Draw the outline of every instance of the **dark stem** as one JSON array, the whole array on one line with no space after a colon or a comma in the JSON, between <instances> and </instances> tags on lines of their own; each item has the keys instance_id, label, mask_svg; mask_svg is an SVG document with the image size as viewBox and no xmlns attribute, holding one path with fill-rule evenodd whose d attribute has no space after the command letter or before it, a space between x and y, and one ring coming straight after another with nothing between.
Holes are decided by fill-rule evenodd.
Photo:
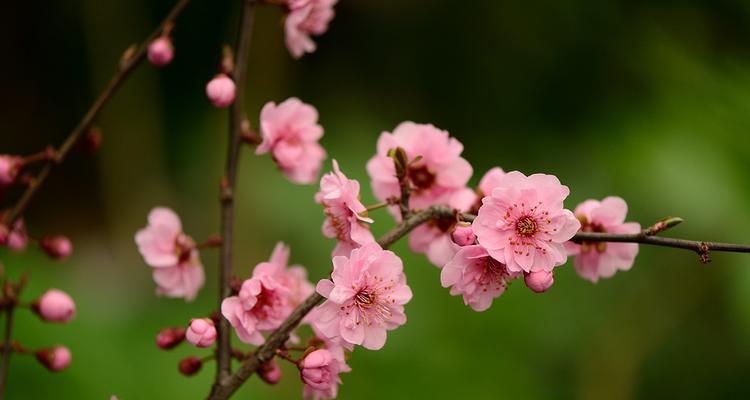
<instances>
[{"instance_id":1,"label":"dark stem","mask_svg":"<svg viewBox=\"0 0 750 400\"><path fill-rule=\"evenodd\" d=\"M165 28L172 25L174 21L191 0L180 0L173 8L152 34L137 49L130 57L122 61L120 67L102 92L59 148L55 152L55 158L44 166L37 176L30 182L27 188L10 211L6 213L2 222L6 226L10 226L21 215L47 178L54 164L59 164L63 162L73 147L81 137L89 128L97 116L131 73L146 57L148 44L161 35Z\"/></svg>"},{"instance_id":2,"label":"dark stem","mask_svg":"<svg viewBox=\"0 0 750 400\"><path fill-rule=\"evenodd\" d=\"M598 232L578 232L571 240L577 243L586 242L624 242L645 244L691 250L701 253L707 251L735 252L750 253L750 245L729 243L699 241L646 235L644 232L631 234L597 233Z\"/></svg>"},{"instance_id":3,"label":"dark stem","mask_svg":"<svg viewBox=\"0 0 750 400\"><path fill-rule=\"evenodd\" d=\"M5 399L5 392L8 374L10 355L12 351L12 325L15 305L11 301L6 307L6 323L5 327L3 345L2 364L0 364L0 400Z\"/></svg>"},{"instance_id":4,"label":"dark stem","mask_svg":"<svg viewBox=\"0 0 750 400\"><path fill-rule=\"evenodd\" d=\"M229 132L227 157L225 174L222 180L221 197L221 232L222 242L220 251L219 274L219 291L218 296L219 310L223 300L230 295L230 286L232 266L234 219L234 195L240 148L242 141L241 137L242 125L245 119L244 108L244 91L247 75L247 69L256 0L244 0L241 15L236 46L236 57L232 76L237 88L236 98L229 110ZM231 356L230 329L228 321L224 318L220 318L218 326L217 357L217 368L214 387L218 387L220 382L227 378L231 372Z\"/></svg>"}]
</instances>

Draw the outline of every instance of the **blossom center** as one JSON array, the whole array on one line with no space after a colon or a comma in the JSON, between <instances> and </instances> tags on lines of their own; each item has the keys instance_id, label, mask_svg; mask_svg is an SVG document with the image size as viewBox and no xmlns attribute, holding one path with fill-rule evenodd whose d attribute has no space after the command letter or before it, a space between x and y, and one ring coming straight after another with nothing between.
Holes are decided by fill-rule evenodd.
<instances>
[{"instance_id":1,"label":"blossom center","mask_svg":"<svg viewBox=\"0 0 750 400\"><path fill-rule=\"evenodd\" d=\"M409 167L408 173L408 177L415 186L420 189L427 189L431 187L434 183L436 179L435 175L424 165L420 165L422 166Z\"/></svg>"},{"instance_id":2,"label":"blossom center","mask_svg":"<svg viewBox=\"0 0 750 400\"><path fill-rule=\"evenodd\" d=\"M527 237L534 235L538 230L537 222L531 216L525 216L521 218L516 222L516 230L519 235Z\"/></svg>"},{"instance_id":3,"label":"blossom center","mask_svg":"<svg viewBox=\"0 0 750 400\"><path fill-rule=\"evenodd\" d=\"M375 300L374 298L374 294L372 294L364 290L360 290L355 296L355 300L358 304L363 306L368 307L373 304Z\"/></svg>"}]
</instances>

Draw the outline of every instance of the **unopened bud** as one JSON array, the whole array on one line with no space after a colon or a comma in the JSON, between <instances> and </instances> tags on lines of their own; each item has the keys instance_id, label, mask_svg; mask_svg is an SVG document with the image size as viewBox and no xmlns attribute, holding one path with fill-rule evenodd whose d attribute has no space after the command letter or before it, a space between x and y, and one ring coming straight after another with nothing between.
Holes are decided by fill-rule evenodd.
<instances>
[{"instance_id":1,"label":"unopened bud","mask_svg":"<svg viewBox=\"0 0 750 400\"><path fill-rule=\"evenodd\" d=\"M55 372L65 369L70 365L72 358L70 350L64 346L57 346L38 350L35 354L37 360L49 370Z\"/></svg>"},{"instance_id":2,"label":"unopened bud","mask_svg":"<svg viewBox=\"0 0 750 400\"><path fill-rule=\"evenodd\" d=\"M456 226L452 234L452 238L454 242L460 246L466 246L473 245L476 240L476 236L473 232L472 226L464 223L460 223L456 225Z\"/></svg>"},{"instance_id":3,"label":"unopened bud","mask_svg":"<svg viewBox=\"0 0 750 400\"><path fill-rule=\"evenodd\" d=\"M44 320L50 322L57 322L64 323L73 319L76 313L76 307L74 301L69 295L62 291L57 289L49 289L32 304L32 309Z\"/></svg>"},{"instance_id":4,"label":"unopened bud","mask_svg":"<svg viewBox=\"0 0 750 400\"><path fill-rule=\"evenodd\" d=\"M77 144L77 148L82 152L89 154L94 154L98 151L101 146L102 140L102 133L99 127L90 127L87 131L79 140Z\"/></svg>"},{"instance_id":5,"label":"unopened bud","mask_svg":"<svg viewBox=\"0 0 750 400\"><path fill-rule=\"evenodd\" d=\"M223 108L227 107L233 103L236 95L236 86L233 80L227 75L222 73L214 77L206 86L206 94L213 105L218 108Z\"/></svg>"},{"instance_id":6,"label":"unopened bud","mask_svg":"<svg viewBox=\"0 0 750 400\"><path fill-rule=\"evenodd\" d=\"M47 236L42 238L39 243L41 247L47 254L49 256L54 259L64 259L70 256L73 250L72 242L65 236L57 235L59 236Z\"/></svg>"},{"instance_id":7,"label":"unopened bud","mask_svg":"<svg viewBox=\"0 0 750 400\"><path fill-rule=\"evenodd\" d=\"M171 349L177 346L185 340L185 329L182 327L170 327L164 328L157 334L156 343L159 348L166 350Z\"/></svg>"},{"instance_id":8,"label":"unopened bud","mask_svg":"<svg viewBox=\"0 0 750 400\"><path fill-rule=\"evenodd\" d=\"M174 56L174 48L169 36L162 36L149 43L147 55L148 59L153 65L161 67L168 65L172 60Z\"/></svg>"},{"instance_id":9,"label":"unopened bud","mask_svg":"<svg viewBox=\"0 0 750 400\"><path fill-rule=\"evenodd\" d=\"M261 365L259 371L259 375L261 379L265 382L270 385L275 385L280 381L282 377L282 373L281 369L276 362L275 359L271 359L271 360Z\"/></svg>"},{"instance_id":10,"label":"unopened bud","mask_svg":"<svg viewBox=\"0 0 750 400\"><path fill-rule=\"evenodd\" d=\"M202 367L202 362L200 358L194 356L190 356L181 360L178 365L178 369L180 373L186 376L191 376L197 373Z\"/></svg>"},{"instance_id":11,"label":"unopened bud","mask_svg":"<svg viewBox=\"0 0 750 400\"><path fill-rule=\"evenodd\" d=\"M553 285L554 281L553 273L550 271L546 271L542 270L542 271L529 272L524 275L524 282L527 287L534 292L539 293L545 292Z\"/></svg>"},{"instance_id":12,"label":"unopened bud","mask_svg":"<svg viewBox=\"0 0 750 400\"><path fill-rule=\"evenodd\" d=\"M187 341L197 347L201 347L203 348L211 346L216 341L217 333L213 320L206 318L199 318L195 319L192 319L188 328L185 334Z\"/></svg>"}]
</instances>

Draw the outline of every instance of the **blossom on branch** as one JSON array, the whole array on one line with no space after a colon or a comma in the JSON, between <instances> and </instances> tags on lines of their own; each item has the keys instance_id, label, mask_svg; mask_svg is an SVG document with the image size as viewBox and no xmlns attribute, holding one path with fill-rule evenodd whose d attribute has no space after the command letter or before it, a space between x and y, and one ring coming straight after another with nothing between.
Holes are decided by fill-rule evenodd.
<instances>
[{"instance_id":1,"label":"blossom on branch","mask_svg":"<svg viewBox=\"0 0 750 400\"><path fill-rule=\"evenodd\" d=\"M360 185L358 181L347 178L341 171L337 162L333 160L334 171L324 175L321 179L320 190L315 197L316 202L322 204L326 215L322 230L325 237L336 238L338 242L333 252L332 256L348 256L352 249L376 241L366 223L373 223L372 219L364 216L367 210L360 200Z\"/></svg>"},{"instance_id":2,"label":"blossom on branch","mask_svg":"<svg viewBox=\"0 0 750 400\"><path fill-rule=\"evenodd\" d=\"M568 255L575 256L574 265L578 275L585 279L595 283L601 278L608 278L614 275L617 270L627 271L631 268L638 253L638 243L599 242L593 243L585 242L578 244L571 242L566 242ZM630 222L624 222L626 217L628 208L626 202L620 197L611 196L600 201L591 199L585 201L577 206L574 213L581 223L581 232L620 233L637 233L641 231L640 223Z\"/></svg>"},{"instance_id":3,"label":"blossom on branch","mask_svg":"<svg viewBox=\"0 0 750 400\"><path fill-rule=\"evenodd\" d=\"M338 0L293 0L288 3L289 12L284 21L285 39L287 48L293 57L297 59L301 57L306 53L313 53L316 49L316 45L311 38L312 35L319 36L327 31L330 22L335 16L334 6Z\"/></svg>"},{"instance_id":4,"label":"blossom on branch","mask_svg":"<svg viewBox=\"0 0 750 400\"><path fill-rule=\"evenodd\" d=\"M323 135L323 128L318 123L318 112L314 107L295 98L291 98L279 104L268 102L261 111L260 122L262 142L256 149L256 154L264 154L270 152L274 160L284 174L293 182L306 184L315 182L322 167L322 163L326 156L326 152L318 142Z\"/></svg>"},{"instance_id":5,"label":"blossom on branch","mask_svg":"<svg viewBox=\"0 0 750 400\"><path fill-rule=\"evenodd\" d=\"M317 292L328 299L316 310L316 319L312 322L318 331L328 338L339 338L350 345L361 345L367 349L376 350L382 348L385 343L388 330L392 330L405 323L404 305L409 302L412 296L411 289L407 286L401 259L391 251L384 250L375 242L352 251L350 257L338 256L333 258L333 272L330 280L324 279L318 282Z\"/></svg>"},{"instance_id":6,"label":"blossom on branch","mask_svg":"<svg viewBox=\"0 0 750 400\"><path fill-rule=\"evenodd\" d=\"M338 392L338 385L342 383L339 374L342 372L348 372L351 370L345 361L343 351L330 351L327 349L318 349L306 355L299 363L300 373L301 378L305 385L304 389L304 399L311 398L315 399L324 398L332 399L336 397Z\"/></svg>"},{"instance_id":7,"label":"blossom on branch","mask_svg":"<svg viewBox=\"0 0 750 400\"><path fill-rule=\"evenodd\" d=\"M573 237L581 225L572 212L563 208L563 202L569 193L568 187L561 184L555 176L542 174L535 174L528 177L516 170L502 176L490 195L483 198L478 214L472 226L479 242L494 259L506 265L509 271L520 272L551 271L554 267L564 264L567 258L564 243Z\"/></svg>"},{"instance_id":8,"label":"blossom on branch","mask_svg":"<svg viewBox=\"0 0 750 400\"><path fill-rule=\"evenodd\" d=\"M158 286L157 293L165 296L184 298L189 301L194 299L198 291L203 287L205 279L203 268L193 239L181 231L182 227L180 219L172 210L162 207L157 207L150 211L148 218L148 226L138 231L135 236L135 241L146 263L153 268L153 277Z\"/></svg>"}]
</instances>

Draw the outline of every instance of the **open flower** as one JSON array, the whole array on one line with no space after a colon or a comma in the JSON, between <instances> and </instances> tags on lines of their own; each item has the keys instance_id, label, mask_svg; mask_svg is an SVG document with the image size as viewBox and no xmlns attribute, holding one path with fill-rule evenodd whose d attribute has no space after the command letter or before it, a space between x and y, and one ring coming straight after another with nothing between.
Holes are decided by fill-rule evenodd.
<instances>
[{"instance_id":1,"label":"open flower","mask_svg":"<svg viewBox=\"0 0 750 400\"><path fill-rule=\"evenodd\" d=\"M430 124L419 124L412 122L403 122L391 133L385 132L379 137L377 145L377 154L368 161L367 170L371 178L374 195L381 201L401 195L393 160L388 154L389 150L400 147L405 150L408 160L413 160L420 156L419 160L408 165L407 174L413 188L409 203L410 208L426 208L435 204L447 204L456 193L465 189L472 172L472 166L460 156L464 146L456 139L450 137L447 131L441 130Z\"/></svg>"},{"instance_id":2,"label":"open flower","mask_svg":"<svg viewBox=\"0 0 750 400\"><path fill-rule=\"evenodd\" d=\"M150 211L148 218L148 226L138 231L135 236L135 241L146 263L154 268L153 277L158 286L156 293L170 297L182 297L189 301L195 298L199 290L203 287L205 279L202 265L193 239L183 233L180 219L172 210L162 207L157 207Z\"/></svg>"},{"instance_id":3,"label":"open flower","mask_svg":"<svg viewBox=\"0 0 750 400\"><path fill-rule=\"evenodd\" d=\"M486 249L478 245L470 245L461 248L451 260L445 266L441 272L441 283L443 287L450 287L450 294L454 296L463 295L464 303L476 311L484 311L490 307L493 300L501 295L506 289L508 282L520 276L520 272L511 272L501 263L490 256Z\"/></svg>"},{"instance_id":4,"label":"open flower","mask_svg":"<svg viewBox=\"0 0 750 400\"><path fill-rule=\"evenodd\" d=\"M368 210L359 200L360 186L358 181L347 178L341 171L337 162L333 160L334 171L323 176L320 183L320 190L315 197L316 202L322 204L326 215L322 230L324 236L339 240L333 252L333 256L348 256L352 249L360 247L365 244L374 242L374 237L365 223L372 223L373 219L361 215Z\"/></svg>"},{"instance_id":5,"label":"open flower","mask_svg":"<svg viewBox=\"0 0 750 400\"><path fill-rule=\"evenodd\" d=\"M376 350L382 348L385 343L387 330L392 330L405 323L404 305L411 299L412 293L406 282L401 259L392 252L384 250L376 243L371 243L352 251L350 257L338 256L333 258L334 269L330 280L324 279L317 284L317 292L328 299L318 309L314 323L319 332L329 338L340 337L344 342L354 345L361 345L367 349Z\"/></svg>"},{"instance_id":6,"label":"open flower","mask_svg":"<svg viewBox=\"0 0 750 400\"><path fill-rule=\"evenodd\" d=\"M300 58L306 53L311 53L316 50L316 46L310 36L313 35L317 36L321 35L327 31L329 23L335 16L334 7L338 0L294 0L289 3L289 13L286 17L284 25L286 38L285 39L287 48L294 58Z\"/></svg>"},{"instance_id":7,"label":"open flower","mask_svg":"<svg viewBox=\"0 0 750 400\"><path fill-rule=\"evenodd\" d=\"M574 266L579 276L592 282L597 282L599 278L608 278L614 275L617 270L629 270L632 266L639 249L636 243L599 242L595 243L584 242L579 245L572 242L567 242L568 255L575 255ZM574 213L581 223L581 232L634 233L640 232L641 228L640 224L633 222L624 222L628 208L626 203L622 198L610 196L600 201L590 199L578 205Z\"/></svg>"},{"instance_id":8,"label":"open flower","mask_svg":"<svg viewBox=\"0 0 750 400\"><path fill-rule=\"evenodd\" d=\"M292 181L298 183L312 183L316 180L326 156L326 152L318 142L323 134L323 128L318 123L318 112L313 106L304 103L296 98L291 98L277 105L273 102L268 102L261 111L260 118L261 131L263 142L256 148L256 154L264 154L270 152L274 160L285 175Z\"/></svg>"},{"instance_id":9,"label":"open flower","mask_svg":"<svg viewBox=\"0 0 750 400\"><path fill-rule=\"evenodd\" d=\"M486 248L491 257L507 266L508 270L514 272L550 271L556 266L563 264L566 260L565 242L572 238L581 225L571 211L563 208L563 202L569 193L568 187L562 185L554 175L536 174L527 177L516 170L504 175L490 194L482 200L482 204L473 225L479 244Z\"/></svg>"},{"instance_id":10,"label":"open flower","mask_svg":"<svg viewBox=\"0 0 750 400\"><path fill-rule=\"evenodd\" d=\"M223 300L221 307L221 312L234 328L238 336L243 342L258 345L264 343L264 338L260 332L277 329L281 324L302 301L313 292L312 286L306 279L306 274L303 268L298 266L287 268L289 253L288 248L279 242L276 247L269 262L260 263L254 269L252 278L244 281L237 296L232 296Z\"/></svg>"}]
</instances>

